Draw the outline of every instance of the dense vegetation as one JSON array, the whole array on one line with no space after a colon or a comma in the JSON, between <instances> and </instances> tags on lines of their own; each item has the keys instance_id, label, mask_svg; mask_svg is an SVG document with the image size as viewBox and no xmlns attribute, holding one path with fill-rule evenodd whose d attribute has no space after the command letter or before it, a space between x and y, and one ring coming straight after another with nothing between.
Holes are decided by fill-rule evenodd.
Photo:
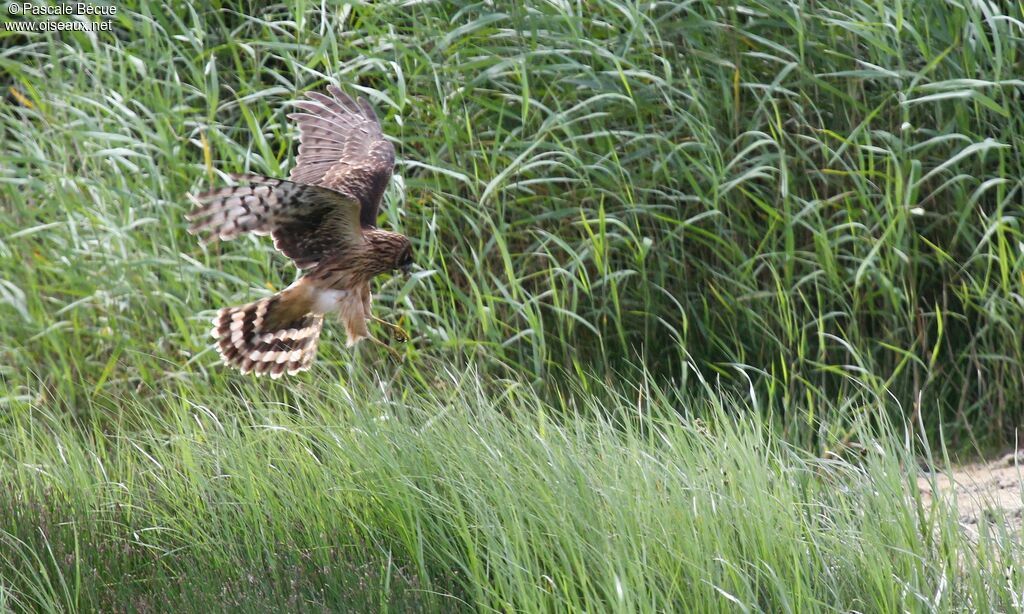
<instances>
[{"instance_id":1,"label":"dense vegetation","mask_svg":"<svg viewBox=\"0 0 1024 614\"><path fill-rule=\"evenodd\" d=\"M958 532L952 509L924 506L916 490L914 457L942 444L964 452L1004 445L1024 415L1024 231L1021 227L1024 127L1024 10L1013 3L900 2L476 3L387 3L329 6L297 0L286 3L119 3L113 32L0 33L0 68L6 76L0 123L0 609L348 607L635 610L1018 609L1020 553L997 534L971 543ZM400 366L372 346L346 350L339 327L328 330L314 371L285 381L255 380L221 368L208 344L209 318L217 307L245 302L292 282L295 269L258 237L204 248L185 233L186 193L224 182L223 173L247 170L284 177L296 154L287 102L333 81L372 100L400 157L380 225L413 236L419 270L409 279L380 279L376 309L414 334Z\"/></svg>"}]
</instances>

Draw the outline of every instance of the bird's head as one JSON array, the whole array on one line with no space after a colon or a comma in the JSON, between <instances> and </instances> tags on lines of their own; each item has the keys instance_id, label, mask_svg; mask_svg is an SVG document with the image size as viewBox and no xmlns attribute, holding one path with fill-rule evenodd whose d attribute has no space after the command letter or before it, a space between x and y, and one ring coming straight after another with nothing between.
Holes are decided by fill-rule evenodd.
<instances>
[{"instance_id":1,"label":"bird's head","mask_svg":"<svg viewBox=\"0 0 1024 614\"><path fill-rule=\"evenodd\" d=\"M414 263L412 256L412 248L411 244L407 238L403 236L402 238L404 241L402 247L398 252L398 256L395 262L394 269L399 270L404 274L408 275L410 272Z\"/></svg>"},{"instance_id":2,"label":"bird's head","mask_svg":"<svg viewBox=\"0 0 1024 614\"><path fill-rule=\"evenodd\" d=\"M409 272L413 264L411 241L403 235L378 229L373 229L363 234L370 244L372 257L370 266L374 275L386 272L399 270L405 273Z\"/></svg>"}]
</instances>

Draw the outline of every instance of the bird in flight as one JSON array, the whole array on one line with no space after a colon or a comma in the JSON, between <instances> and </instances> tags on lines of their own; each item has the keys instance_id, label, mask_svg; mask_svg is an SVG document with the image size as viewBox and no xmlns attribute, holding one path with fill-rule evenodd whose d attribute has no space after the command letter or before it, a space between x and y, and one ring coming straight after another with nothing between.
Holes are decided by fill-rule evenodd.
<instances>
[{"instance_id":1,"label":"bird in flight","mask_svg":"<svg viewBox=\"0 0 1024 614\"><path fill-rule=\"evenodd\" d=\"M394 329L398 336L408 338L402 329L372 316L370 282L377 274L400 269L407 273L413 263L410 240L403 235L375 228L379 207L394 168L394 147L384 138L378 118L366 99L354 100L335 86L328 86L326 93L310 92L307 99L293 103L302 110L287 116L298 123L300 138L297 161L287 180L252 174L231 175L238 185L189 196L197 207L185 217L191 222L189 233L201 235L203 242L232 239L243 233L272 236L275 248L292 260L304 274L294 284L276 294L245 305L219 309L212 332L222 360L246 373L269 374L274 378L308 369L314 358L325 315L337 312L346 329L348 347L366 338L381 345L397 357L395 350L372 336L366 323L371 319Z\"/></svg>"}]
</instances>

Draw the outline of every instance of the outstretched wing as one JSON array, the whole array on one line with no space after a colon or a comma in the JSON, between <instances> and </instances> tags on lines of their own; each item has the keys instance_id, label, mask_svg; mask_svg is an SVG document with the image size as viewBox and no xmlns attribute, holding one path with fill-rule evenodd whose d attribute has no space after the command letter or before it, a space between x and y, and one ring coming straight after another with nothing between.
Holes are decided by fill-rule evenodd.
<instances>
[{"instance_id":1,"label":"outstretched wing","mask_svg":"<svg viewBox=\"0 0 1024 614\"><path fill-rule=\"evenodd\" d=\"M300 134L299 156L289 178L293 181L327 187L358 201L361 205L360 222L363 227L375 226L381 200L393 171L395 159L393 146L384 138L379 121L370 104L364 99L354 100L334 85L327 87L327 94L316 92L306 93L310 100L293 103L305 111L287 115L298 123Z\"/></svg>"},{"instance_id":2,"label":"outstretched wing","mask_svg":"<svg viewBox=\"0 0 1024 614\"><path fill-rule=\"evenodd\" d=\"M272 234L277 249L293 260L301 270L315 267L325 254L341 251L364 240L359 222L360 204L350 197L325 187L303 184L256 175L232 175L233 179L244 184L215 190L190 197L198 207L185 217L192 222L188 232L193 234L204 233L203 242L232 239L241 233L250 232L259 235Z\"/></svg>"}]
</instances>

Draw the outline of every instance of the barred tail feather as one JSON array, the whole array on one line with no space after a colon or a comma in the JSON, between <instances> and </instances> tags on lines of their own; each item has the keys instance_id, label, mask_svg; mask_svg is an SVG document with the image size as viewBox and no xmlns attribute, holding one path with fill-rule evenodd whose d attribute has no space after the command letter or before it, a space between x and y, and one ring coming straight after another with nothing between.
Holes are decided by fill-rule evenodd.
<instances>
[{"instance_id":1,"label":"barred tail feather","mask_svg":"<svg viewBox=\"0 0 1024 614\"><path fill-rule=\"evenodd\" d=\"M217 340L217 347L223 361L240 369L242 373L268 374L275 379L286 373L290 375L308 369L314 359L323 322L323 314L307 312L304 304L300 304L286 291L246 305L221 309L213 320L214 326L211 333Z\"/></svg>"}]
</instances>

